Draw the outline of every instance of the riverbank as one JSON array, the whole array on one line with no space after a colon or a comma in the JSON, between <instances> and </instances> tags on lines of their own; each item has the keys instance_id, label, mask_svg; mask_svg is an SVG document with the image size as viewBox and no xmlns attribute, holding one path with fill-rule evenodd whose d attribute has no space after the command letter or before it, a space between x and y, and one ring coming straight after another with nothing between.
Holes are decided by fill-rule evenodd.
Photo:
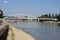
<instances>
[{"instance_id":1,"label":"riverbank","mask_svg":"<svg viewBox=\"0 0 60 40\"><path fill-rule=\"evenodd\" d=\"M15 28L10 25L9 24L9 29L8 33L7 40L34 40L34 38L28 34L24 32L21 30L19 30Z\"/></svg>"},{"instance_id":2,"label":"riverbank","mask_svg":"<svg viewBox=\"0 0 60 40\"><path fill-rule=\"evenodd\" d=\"M60 24L60 21L43 21L43 23L51 23L56 24Z\"/></svg>"}]
</instances>

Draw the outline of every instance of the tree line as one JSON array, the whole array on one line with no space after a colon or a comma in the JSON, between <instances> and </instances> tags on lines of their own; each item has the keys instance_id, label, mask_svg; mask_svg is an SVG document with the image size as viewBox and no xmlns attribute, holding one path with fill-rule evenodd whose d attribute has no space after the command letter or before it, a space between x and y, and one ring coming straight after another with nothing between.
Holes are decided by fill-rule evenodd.
<instances>
[{"instance_id":1,"label":"tree line","mask_svg":"<svg viewBox=\"0 0 60 40\"><path fill-rule=\"evenodd\" d=\"M52 13L54 14L45 14L38 17L39 18L54 18L58 19L59 22L60 20L60 14L55 13L57 14Z\"/></svg>"}]
</instances>

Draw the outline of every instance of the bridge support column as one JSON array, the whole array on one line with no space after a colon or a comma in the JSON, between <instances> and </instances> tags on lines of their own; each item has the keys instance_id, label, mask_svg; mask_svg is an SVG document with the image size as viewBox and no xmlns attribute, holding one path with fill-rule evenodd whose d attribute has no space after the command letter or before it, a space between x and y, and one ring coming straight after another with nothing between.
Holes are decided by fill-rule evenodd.
<instances>
[{"instance_id":1,"label":"bridge support column","mask_svg":"<svg viewBox=\"0 0 60 40\"><path fill-rule=\"evenodd\" d=\"M38 21L39 23L39 18Z\"/></svg>"}]
</instances>

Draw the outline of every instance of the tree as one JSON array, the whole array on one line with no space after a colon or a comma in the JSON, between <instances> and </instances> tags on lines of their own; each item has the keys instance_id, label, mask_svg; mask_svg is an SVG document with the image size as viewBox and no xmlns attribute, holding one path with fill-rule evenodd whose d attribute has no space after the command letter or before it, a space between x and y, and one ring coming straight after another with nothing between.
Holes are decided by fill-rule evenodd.
<instances>
[{"instance_id":1,"label":"tree","mask_svg":"<svg viewBox=\"0 0 60 40\"><path fill-rule=\"evenodd\" d=\"M54 13L52 13L52 18L54 18Z\"/></svg>"},{"instance_id":2,"label":"tree","mask_svg":"<svg viewBox=\"0 0 60 40\"><path fill-rule=\"evenodd\" d=\"M55 18L57 18L58 14L57 16L57 12L55 15Z\"/></svg>"},{"instance_id":3,"label":"tree","mask_svg":"<svg viewBox=\"0 0 60 40\"><path fill-rule=\"evenodd\" d=\"M60 13L57 17L58 21L60 21Z\"/></svg>"},{"instance_id":4,"label":"tree","mask_svg":"<svg viewBox=\"0 0 60 40\"><path fill-rule=\"evenodd\" d=\"M51 18L51 15L50 12L48 17Z\"/></svg>"},{"instance_id":5,"label":"tree","mask_svg":"<svg viewBox=\"0 0 60 40\"><path fill-rule=\"evenodd\" d=\"M37 18L48 18L48 15L46 14L44 15L43 15Z\"/></svg>"},{"instance_id":6,"label":"tree","mask_svg":"<svg viewBox=\"0 0 60 40\"><path fill-rule=\"evenodd\" d=\"M0 8L0 18L3 18L3 12Z\"/></svg>"}]
</instances>

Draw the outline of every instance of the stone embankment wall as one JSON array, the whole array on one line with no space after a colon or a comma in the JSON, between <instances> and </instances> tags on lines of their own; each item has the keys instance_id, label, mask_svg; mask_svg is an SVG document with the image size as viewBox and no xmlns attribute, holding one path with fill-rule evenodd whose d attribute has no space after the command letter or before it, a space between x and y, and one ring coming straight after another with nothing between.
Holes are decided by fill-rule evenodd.
<instances>
[{"instance_id":1,"label":"stone embankment wall","mask_svg":"<svg viewBox=\"0 0 60 40\"><path fill-rule=\"evenodd\" d=\"M0 40L6 40L7 39L8 31L9 31L8 28L9 30L8 26L10 25L7 25L2 31L1 29L0 36Z\"/></svg>"}]
</instances>

